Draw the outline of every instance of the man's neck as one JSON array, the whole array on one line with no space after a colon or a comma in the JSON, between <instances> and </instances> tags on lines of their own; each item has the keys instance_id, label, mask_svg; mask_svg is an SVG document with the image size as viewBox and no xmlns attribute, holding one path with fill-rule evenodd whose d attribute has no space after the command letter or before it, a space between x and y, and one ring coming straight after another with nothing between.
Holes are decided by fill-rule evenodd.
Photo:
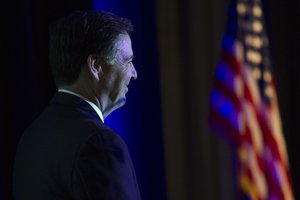
<instances>
[{"instance_id":1,"label":"man's neck","mask_svg":"<svg viewBox=\"0 0 300 200\"><path fill-rule=\"evenodd\" d=\"M95 103L94 103L80 94L76 93L78 92L72 91L68 89L59 88L58 91L59 92L67 93L78 97L85 101L92 106L92 107L96 112L104 124L104 118L105 120L106 116L104 117L103 113Z\"/></svg>"},{"instance_id":2,"label":"man's neck","mask_svg":"<svg viewBox=\"0 0 300 200\"><path fill-rule=\"evenodd\" d=\"M63 89L68 90L72 92L76 93L90 101L96 105L101 111L103 114L103 109L99 100L98 99L89 88L83 87L77 87L73 85L71 86L63 86L59 87L59 89Z\"/></svg>"}]
</instances>

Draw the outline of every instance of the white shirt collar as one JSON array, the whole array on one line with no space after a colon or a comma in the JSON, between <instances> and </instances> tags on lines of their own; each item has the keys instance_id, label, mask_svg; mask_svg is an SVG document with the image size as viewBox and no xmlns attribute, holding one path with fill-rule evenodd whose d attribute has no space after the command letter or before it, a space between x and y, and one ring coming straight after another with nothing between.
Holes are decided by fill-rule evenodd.
<instances>
[{"instance_id":1,"label":"white shirt collar","mask_svg":"<svg viewBox=\"0 0 300 200\"><path fill-rule=\"evenodd\" d=\"M104 120L103 115L101 111L95 104L84 97L76 93L69 90L63 89L58 89L58 92L62 92L70 94L78 97L82 99L92 106L92 107L96 112L104 124Z\"/></svg>"}]
</instances>

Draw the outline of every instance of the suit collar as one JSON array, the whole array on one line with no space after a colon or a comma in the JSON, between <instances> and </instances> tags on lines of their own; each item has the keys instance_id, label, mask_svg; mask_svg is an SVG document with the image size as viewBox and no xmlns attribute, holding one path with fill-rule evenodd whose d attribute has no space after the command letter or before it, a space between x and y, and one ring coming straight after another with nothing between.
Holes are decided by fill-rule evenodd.
<instances>
[{"instance_id":1,"label":"suit collar","mask_svg":"<svg viewBox=\"0 0 300 200\"><path fill-rule=\"evenodd\" d=\"M102 121L103 122L104 122L104 118L101 110L92 102L79 94L69 90L63 89L59 89L58 92L61 92L70 94L76 96L80 98L89 104L96 112Z\"/></svg>"},{"instance_id":2,"label":"suit collar","mask_svg":"<svg viewBox=\"0 0 300 200\"><path fill-rule=\"evenodd\" d=\"M63 92L56 92L50 103L53 104L57 104L62 105L68 107L73 107L76 109L82 110L83 111L94 118L98 118L96 119L99 120L103 123L102 119L101 118L92 106L87 102L79 97L72 94L67 93Z\"/></svg>"}]
</instances>

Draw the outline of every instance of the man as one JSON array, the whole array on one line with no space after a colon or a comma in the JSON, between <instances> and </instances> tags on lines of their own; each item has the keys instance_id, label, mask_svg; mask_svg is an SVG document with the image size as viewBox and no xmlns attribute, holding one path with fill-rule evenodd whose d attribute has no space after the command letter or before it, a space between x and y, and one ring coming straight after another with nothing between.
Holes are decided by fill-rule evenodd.
<instances>
[{"instance_id":1,"label":"man","mask_svg":"<svg viewBox=\"0 0 300 200\"><path fill-rule=\"evenodd\" d=\"M16 155L14 171L14 196L16 200L48 200L53 199L96 200L135 200L140 199L139 191L132 162L126 145L122 139L102 122L108 114L125 104L125 98L130 80L137 78L137 73L132 63L133 54L129 35L132 31L132 26L129 20L118 17L111 13L92 11L77 11L60 20L54 25L50 27L50 64L58 91L44 111L25 132L19 143Z\"/></svg>"}]
</instances>

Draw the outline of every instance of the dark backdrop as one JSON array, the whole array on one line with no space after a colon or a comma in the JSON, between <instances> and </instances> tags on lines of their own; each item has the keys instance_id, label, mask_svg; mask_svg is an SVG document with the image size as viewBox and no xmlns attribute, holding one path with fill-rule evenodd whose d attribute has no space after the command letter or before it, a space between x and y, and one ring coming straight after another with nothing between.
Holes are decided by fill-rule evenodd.
<instances>
[{"instance_id":1,"label":"dark backdrop","mask_svg":"<svg viewBox=\"0 0 300 200\"><path fill-rule=\"evenodd\" d=\"M276 81L279 103L283 126L283 130L285 134L287 149L289 156L291 174L293 183L294 183L295 199L300 199L300 169L299 171L300 164L299 149L300 139L299 135L300 131L300 69L299 65L300 51L300 1L288 0L283 1L279 0L266 0L265 2L267 14L266 14L269 31L272 61L273 63Z\"/></svg>"},{"instance_id":2,"label":"dark backdrop","mask_svg":"<svg viewBox=\"0 0 300 200\"><path fill-rule=\"evenodd\" d=\"M128 101L126 105L109 116L106 121L114 129L126 140L135 166L143 199L166 199L165 188L161 122L160 115L158 68L156 49L154 2L132 0L128 1L112 0L85 1L75 0L22 0L18 1L7 1L1 10L1 44L0 65L2 69L0 75L0 163L0 199L11 200L12 168L16 146L23 131L37 116L47 104L56 90L51 75L48 62L48 24L73 10L82 9L104 9L132 20L135 30L132 36L132 43L135 56L134 63L138 73L137 81L132 81L128 95Z\"/></svg>"},{"instance_id":3,"label":"dark backdrop","mask_svg":"<svg viewBox=\"0 0 300 200\"><path fill-rule=\"evenodd\" d=\"M208 131L206 125L207 98L214 68L219 56L221 38L226 20L228 0L159 0L155 1L147 0L105 0L95 3L91 1L69 0L20 0L16 1L7 1L1 5L0 60L0 199L11 200L11 178L13 159L17 142L23 130L43 109L56 90L51 77L48 62L48 24L71 10L96 7L106 9L131 19L134 23L136 29L132 38L136 58L134 62L139 76L137 81L133 81L128 96L128 104L109 116L107 122L123 136L129 145L144 199L164 199L169 196L171 200L216 199L234 199L234 172L230 162L230 152L226 146L226 141L220 140ZM295 187L296 199L300 199L300 162L298 148L300 141L298 135L300 131L300 74L299 63L300 41L300 2L295 0L264 0L266 16L277 89L284 131L289 155L292 178ZM156 34L160 39L161 46L157 49ZM160 103L160 90L164 100ZM165 172L163 156L167 164ZM165 190L165 184L169 190L167 196ZM160 120L164 115L163 128ZM160 28L156 31L156 21ZM157 52L161 61L158 64ZM165 112L161 114L160 105Z\"/></svg>"},{"instance_id":4,"label":"dark backdrop","mask_svg":"<svg viewBox=\"0 0 300 200\"><path fill-rule=\"evenodd\" d=\"M162 101L166 156L166 167L168 194L171 200L200 199L216 199L229 200L236 199L236 179L235 175L236 171L232 162L232 153L226 140L221 139L212 133L207 127L208 101L209 92L212 85L213 72L220 57L221 38L225 31L230 0L157 0L159 46L160 60ZM299 67L300 49L300 1L294 0L262 0L264 6L271 50L271 58L275 79L284 134L286 141L292 178L296 199L300 199L300 167L299 151L300 137L298 137L300 130L300 71Z\"/></svg>"},{"instance_id":5,"label":"dark backdrop","mask_svg":"<svg viewBox=\"0 0 300 200\"><path fill-rule=\"evenodd\" d=\"M0 115L1 119L0 124L0 140L1 178L0 183L2 192L2 196L5 200L11 198L11 181L12 169L16 145L20 136L23 131L36 116L40 113L51 97L55 90L54 84L51 77L48 62L48 24L61 15L73 9L81 7L88 7L89 5L81 5L78 3L71 4L66 1L52 1L51 5L49 1L32 1L7 1L1 10L1 25L4 29L1 32L1 58L0 60L2 69L1 76L1 94L0 107L1 111Z\"/></svg>"}]
</instances>

